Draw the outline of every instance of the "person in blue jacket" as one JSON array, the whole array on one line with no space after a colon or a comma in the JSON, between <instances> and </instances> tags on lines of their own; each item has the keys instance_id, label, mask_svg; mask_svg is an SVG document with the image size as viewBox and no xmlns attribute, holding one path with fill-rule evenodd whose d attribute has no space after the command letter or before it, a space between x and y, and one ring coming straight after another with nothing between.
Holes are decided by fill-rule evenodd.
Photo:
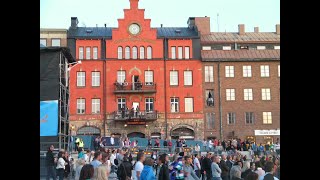
<instances>
[{"instance_id":1,"label":"person in blue jacket","mask_svg":"<svg viewBox=\"0 0 320 180\"><path fill-rule=\"evenodd\" d=\"M145 162L144 162L145 164L140 176L140 180L156 180L156 179L153 169L154 160L151 158L146 158Z\"/></svg>"}]
</instances>

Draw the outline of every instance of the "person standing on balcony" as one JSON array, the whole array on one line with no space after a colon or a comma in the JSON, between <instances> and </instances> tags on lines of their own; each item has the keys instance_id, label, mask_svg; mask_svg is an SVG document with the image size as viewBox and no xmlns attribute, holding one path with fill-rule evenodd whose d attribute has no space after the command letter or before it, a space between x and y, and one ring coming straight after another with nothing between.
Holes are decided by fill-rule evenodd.
<instances>
[{"instance_id":1,"label":"person standing on balcony","mask_svg":"<svg viewBox=\"0 0 320 180\"><path fill-rule=\"evenodd\" d=\"M135 117L138 117L139 111L139 106L137 105L135 112Z\"/></svg>"}]
</instances>

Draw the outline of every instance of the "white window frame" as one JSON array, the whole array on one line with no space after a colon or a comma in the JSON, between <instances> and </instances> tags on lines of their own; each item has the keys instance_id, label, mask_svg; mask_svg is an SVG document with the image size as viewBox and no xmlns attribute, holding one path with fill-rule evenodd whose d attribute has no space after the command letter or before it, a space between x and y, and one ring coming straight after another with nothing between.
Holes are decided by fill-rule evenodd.
<instances>
[{"instance_id":1,"label":"white window frame","mask_svg":"<svg viewBox=\"0 0 320 180\"><path fill-rule=\"evenodd\" d=\"M185 55L185 59L190 59L190 47L189 46L185 46L184 51Z\"/></svg>"},{"instance_id":2,"label":"white window frame","mask_svg":"<svg viewBox=\"0 0 320 180\"><path fill-rule=\"evenodd\" d=\"M54 47L60 47L61 45L61 39L56 38L52 38L54 39L51 39L51 46ZM56 44L56 43L59 45L53 45ZM59 42L58 44L57 42L58 42Z\"/></svg>"},{"instance_id":3,"label":"white window frame","mask_svg":"<svg viewBox=\"0 0 320 180\"><path fill-rule=\"evenodd\" d=\"M226 101L235 101L235 89L226 89Z\"/></svg>"},{"instance_id":4,"label":"white window frame","mask_svg":"<svg viewBox=\"0 0 320 180\"><path fill-rule=\"evenodd\" d=\"M263 112L263 124L272 124L272 112Z\"/></svg>"},{"instance_id":5,"label":"white window frame","mask_svg":"<svg viewBox=\"0 0 320 180\"><path fill-rule=\"evenodd\" d=\"M248 66L243 66L243 77L252 77L252 72L251 65L246 65Z\"/></svg>"},{"instance_id":6,"label":"white window frame","mask_svg":"<svg viewBox=\"0 0 320 180\"><path fill-rule=\"evenodd\" d=\"M87 60L91 59L91 47L86 47L86 58Z\"/></svg>"},{"instance_id":7,"label":"white window frame","mask_svg":"<svg viewBox=\"0 0 320 180\"><path fill-rule=\"evenodd\" d=\"M132 59L137 59L138 57L138 49L135 45L132 49Z\"/></svg>"},{"instance_id":8,"label":"white window frame","mask_svg":"<svg viewBox=\"0 0 320 180\"><path fill-rule=\"evenodd\" d=\"M246 112L244 113L245 115L245 124L254 124L254 118L255 120L254 116L254 113L252 112ZM249 119L246 118L249 117ZM250 122L247 121L248 119L249 121ZM251 119L251 123L250 121Z\"/></svg>"},{"instance_id":9,"label":"white window frame","mask_svg":"<svg viewBox=\"0 0 320 180\"><path fill-rule=\"evenodd\" d=\"M100 85L100 72L98 71L93 71L92 74L92 86L95 87L99 87Z\"/></svg>"},{"instance_id":10,"label":"white window frame","mask_svg":"<svg viewBox=\"0 0 320 180\"><path fill-rule=\"evenodd\" d=\"M188 98L190 97L186 98L185 99L185 112L193 112L194 111L193 107L194 109L193 104L193 98Z\"/></svg>"},{"instance_id":11,"label":"white window frame","mask_svg":"<svg viewBox=\"0 0 320 180\"><path fill-rule=\"evenodd\" d=\"M125 59L130 59L130 48L131 47L127 46L125 48Z\"/></svg>"},{"instance_id":12,"label":"white window frame","mask_svg":"<svg viewBox=\"0 0 320 180\"><path fill-rule=\"evenodd\" d=\"M145 50L144 46L141 46L140 48L139 59L145 59Z\"/></svg>"},{"instance_id":13,"label":"white window frame","mask_svg":"<svg viewBox=\"0 0 320 180\"><path fill-rule=\"evenodd\" d=\"M174 70L170 71L170 85L173 86L178 86L179 84L178 71L177 70Z\"/></svg>"},{"instance_id":14,"label":"white window frame","mask_svg":"<svg viewBox=\"0 0 320 180\"><path fill-rule=\"evenodd\" d=\"M235 124L236 122L236 114L233 112L228 112L227 115L227 124Z\"/></svg>"},{"instance_id":15,"label":"white window frame","mask_svg":"<svg viewBox=\"0 0 320 180\"><path fill-rule=\"evenodd\" d=\"M274 46L275 51L276 50L280 50L280 46Z\"/></svg>"},{"instance_id":16,"label":"white window frame","mask_svg":"<svg viewBox=\"0 0 320 180\"><path fill-rule=\"evenodd\" d=\"M183 47L182 46L178 46L178 59L183 59Z\"/></svg>"},{"instance_id":17,"label":"white window frame","mask_svg":"<svg viewBox=\"0 0 320 180\"><path fill-rule=\"evenodd\" d=\"M92 112L90 113L95 114L100 114L101 110L100 112L100 99L98 98L93 98L92 101Z\"/></svg>"},{"instance_id":18,"label":"white window frame","mask_svg":"<svg viewBox=\"0 0 320 180\"><path fill-rule=\"evenodd\" d=\"M225 66L225 77L234 77L234 66Z\"/></svg>"},{"instance_id":19,"label":"white window frame","mask_svg":"<svg viewBox=\"0 0 320 180\"><path fill-rule=\"evenodd\" d=\"M231 50L231 46L223 46L223 48L221 49L226 50Z\"/></svg>"},{"instance_id":20,"label":"white window frame","mask_svg":"<svg viewBox=\"0 0 320 180\"><path fill-rule=\"evenodd\" d=\"M202 46L202 50L211 50L211 46Z\"/></svg>"},{"instance_id":21,"label":"white window frame","mask_svg":"<svg viewBox=\"0 0 320 180\"><path fill-rule=\"evenodd\" d=\"M77 74L77 87L85 87L86 81L86 72L84 71L78 71Z\"/></svg>"},{"instance_id":22,"label":"white window frame","mask_svg":"<svg viewBox=\"0 0 320 180\"><path fill-rule=\"evenodd\" d=\"M153 71L149 70L146 70L145 73L145 84L148 85L152 85L153 83L153 73L154 75Z\"/></svg>"},{"instance_id":23,"label":"white window frame","mask_svg":"<svg viewBox=\"0 0 320 180\"><path fill-rule=\"evenodd\" d=\"M244 99L245 101L252 100L253 100L253 89L249 88L250 89L244 89Z\"/></svg>"},{"instance_id":24,"label":"white window frame","mask_svg":"<svg viewBox=\"0 0 320 180\"><path fill-rule=\"evenodd\" d=\"M171 59L176 59L176 48L177 47L173 46L171 48Z\"/></svg>"},{"instance_id":25,"label":"white window frame","mask_svg":"<svg viewBox=\"0 0 320 180\"><path fill-rule=\"evenodd\" d=\"M79 47L79 58L80 60L84 59L84 47Z\"/></svg>"},{"instance_id":26,"label":"white window frame","mask_svg":"<svg viewBox=\"0 0 320 180\"><path fill-rule=\"evenodd\" d=\"M96 46L94 47L93 48L93 59L96 59L94 60L98 59L98 47Z\"/></svg>"},{"instance_id":27,"label":"white window frame","mask_svg":"<svg viewBox=\"0 0 320 180\"><path fill-rule=\"evenodd\" d=\"M154 110L154 98L145 98L145 108L146 112L153 112ZM152 110L151 107L151 103L152 105Z\"/></svg>"},{"instance_id":28,"label":"white window frame","mask_svg":"<svg viewBox=\"0 0 320 180\"><path fill-rule=\"evenodd\" d=\"M41 44L46 47L47 45L47 39L41 38L40 39L40 44Z\"/></svg>"},{"instance_id":29,"label":"white window frame","mask_svg":"<svg viewBox=\"0 0 320 180\"><path fill-rule=\"evenodd\" d=\"M171 97L170 100L170 108L172 113L179 112L179 98L173 97Z\"/></svg>"},{"instance_id":30,"label":"white window frame","mask_svg":"<svg viewBox=\"0 0 320 180\"><path fill-rule=\"evenodd\" d=\"M78 98L77 101L77 114L85 114L85 99L83 98Z\"/></svg>"},{"instance_id":31,"label":"white window frame","mask_svg":"<svg viewBox=\"0 0 320 180\"><path fill-rule=\"evenodd\" d=\"M260 71L261 77L269 77L270 76L269 72L270 74L270 70L269 65L261 65L260 67Z\"/></svg>"},{"instance_id":32,"label":"white window frame","mask_svg":"<svg viewBox=\"0 0 320 180\"><path fill-rule=\"evenodd\" d=\"M271 100L271 89L269 88L262 88L261 91L262 96L262 100Z\"/></svg>"},{"instance_id":33,"label":"white window frame","mask_svg":"<svg viewBox=\"0 0 320 180\"><path fill-rule=\"evenodd\" d=\"M265 50L266 48L266 46L257 46L257 50Z\"/></svg>"},{"instance_id":34,"label":"white window frame","mask_svg":"<svg viewBox=\"0 0 320 180\"><path fill-rule=\"evenodd\" d=\"M192 86L193 84L193 79L192 75L193 77L193 72L190 70L185 70L184 73L184 85L187 86Z\"/></svg>"},{"instance_id":35,"label":"white window frame","mask_svg":"<svg viewBox=\"0 0 320 180\"><path fill-rule=\"evenodd\" d=\"M121 107L124 105L124 108L126 108L126 99L124 98L117 98L117 103L118 111L121 111L121 108L119 110L119 107Z\"/></svg>"},{"instance_id":36,"label":"white window frame","mask_svg":"<svg viewBox=\"0 0 320 180\"><path fill-rule=\"evenodd\" d=\"M153 47L149 46L147 48L147 59L152 59L152 48Z\"/></svg>"},{"instance_id":37,"label":"white window frame","mask_svg":"<svg viewBox=\"0 0 320 180\"><path fill-rule=\"evenodd\" d=\"M205 66L205 82L214 82L214 79L213 66Z\"/></svg>"},{"instance_id":38,"label":"white window frame","mask_svg":"<svg viewBox=\"0 0 320 180\"><path fill-rule=\"evenodd\" d=\"M118 48L118 52L117 50L118 54L118 59L123 59L123 49L120 45Z\"/></svg>"},{"instance_id":39,"label":"white window frame","mask_svg":"<svg viewBox=\"0 0 320 180\"><path fill-rule=\"evenodd\" d=\"M126 71L122 70L118 70L117 73L117 82L119 83L123 83L126 78Z\"/></svg>"},{"instance_id":40,"label":"white window frame","mask_svg":"<svg viewBox=\"0 0 320 180\"><path fill-rule=\"evenodd\" d=\"M280 77L280 65L278 65L278 77Z\"/></svg>"}]
</instances>

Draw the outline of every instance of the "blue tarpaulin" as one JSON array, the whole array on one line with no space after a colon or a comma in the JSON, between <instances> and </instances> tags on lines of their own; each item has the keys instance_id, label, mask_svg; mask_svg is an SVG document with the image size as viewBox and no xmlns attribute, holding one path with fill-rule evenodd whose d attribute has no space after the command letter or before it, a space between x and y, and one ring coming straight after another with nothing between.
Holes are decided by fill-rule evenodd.
<instances>
[{"instance_id":1,"label":"blue tarpaulin","mask_svg":"<svg viewBox=\"0 0 320 180\"><path fill-rule=\"evenodd\" d=\"M58 134L58 100L53 100L49 101L40 101L40 136L57 136Z\"/></svg>"}]
</instances>

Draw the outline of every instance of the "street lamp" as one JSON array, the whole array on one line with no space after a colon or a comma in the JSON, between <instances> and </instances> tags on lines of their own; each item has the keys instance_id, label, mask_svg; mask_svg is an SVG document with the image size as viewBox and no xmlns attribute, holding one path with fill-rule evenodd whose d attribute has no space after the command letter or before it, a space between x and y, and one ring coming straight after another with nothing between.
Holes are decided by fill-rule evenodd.
<instances>
[{"instance_id":1,"label":"street lamp","mask_svg":"<svg viewBox=\"0 0 320 180\"><path fill-rule=\"evenodd\" d=\"M82 61L76 61L78 62L69 63L68 66L69 64L68 71L69 71L78 64L82 64Z\"/></svg>"}]
</instances>

